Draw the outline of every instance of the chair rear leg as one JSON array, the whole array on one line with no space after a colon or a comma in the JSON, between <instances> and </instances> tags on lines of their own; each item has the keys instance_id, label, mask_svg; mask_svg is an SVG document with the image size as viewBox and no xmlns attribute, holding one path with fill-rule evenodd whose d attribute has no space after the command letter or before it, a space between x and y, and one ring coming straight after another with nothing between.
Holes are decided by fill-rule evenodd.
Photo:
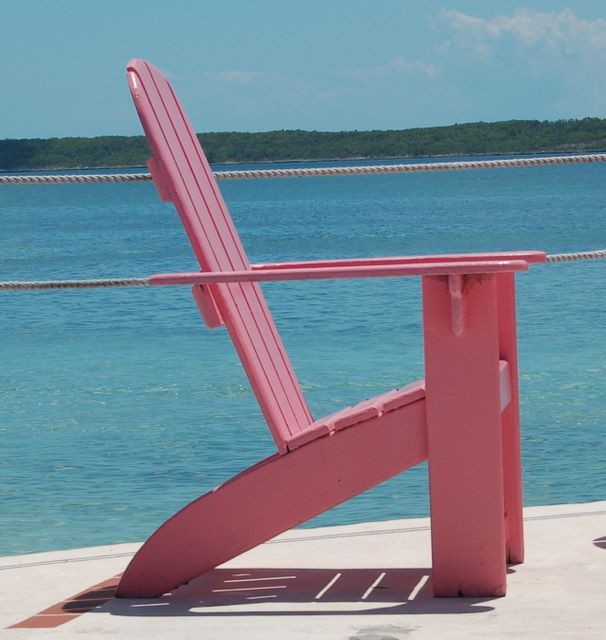
<instances>
[{"instance_id":1,"label":"chair rear leg","mask_svg":"<svg viewBox=\"0 0 606 640\"><path fill-rule=\"evenodd\" d=\"M502 416L504 492L506 527L506 561L511 564L523 563L524 557L522 473L521 475L521 460L519 394L515 298L515 277L513 273L504 273L497 276L499 339L500 359L508 361L510 373L511 401Z\"/></svg>"}]
</instances>

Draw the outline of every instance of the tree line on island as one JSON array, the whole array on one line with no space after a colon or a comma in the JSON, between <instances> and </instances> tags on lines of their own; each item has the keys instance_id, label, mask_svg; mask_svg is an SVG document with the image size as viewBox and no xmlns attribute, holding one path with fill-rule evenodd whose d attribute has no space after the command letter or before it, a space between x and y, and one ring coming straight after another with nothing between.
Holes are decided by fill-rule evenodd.
<instances>
[{"instance_id":1,"label":"tree line on island","mask_svg":"<svg viewBox=\"0 0 606 640\"><path fill-rule=\"evenodd\" d=\"M481 122L438 127L391 130L326 132L322 131L284 130L251 133L241 132L214 132L197 134L210 162L214 164L303 160L415 158L434 156L598 151L606 148L606 119L587 118L576 120L540 121L514 120L491 123ZM89 168L143 167L150 153L144 136L101 136L92 138L8 139L0 140L0 171Z\"/></svg>"}]
</instances>

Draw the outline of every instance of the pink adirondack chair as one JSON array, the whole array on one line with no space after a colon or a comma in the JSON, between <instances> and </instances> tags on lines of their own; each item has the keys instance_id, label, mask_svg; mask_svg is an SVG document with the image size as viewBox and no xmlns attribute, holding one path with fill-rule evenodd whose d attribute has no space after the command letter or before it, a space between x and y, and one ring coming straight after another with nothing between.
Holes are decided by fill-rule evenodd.
<instances>
[{"instance_id":1,"label":"pink adirondack chair","mask_svg":"<svg viewBox=\"0 0 606 640\"><path fill-rule=\"evenodd\" d=\"M443 596L504 595L506 586L506 562L521 562L523 557L515 321L514 272L526 270L528 263L545 259L539 252L453 256L382 258L250 265L212 172L190 124L169 83L155 67L139 59L128 63L128 83L152 152L149 167L162 200L174 202L200 265L201 273L153 276L152 284L190 283L203 319L209 328L226 326L277 446L277 452L187 505L165 523L142 546L123 575L117 593L120 597L152 597L161 595L286 530L429 458L432 530L434 594ZM267 280L403 276L422 276L426 379L388 392L314 421L257 282Z\"/></svg>"}]
</instances>

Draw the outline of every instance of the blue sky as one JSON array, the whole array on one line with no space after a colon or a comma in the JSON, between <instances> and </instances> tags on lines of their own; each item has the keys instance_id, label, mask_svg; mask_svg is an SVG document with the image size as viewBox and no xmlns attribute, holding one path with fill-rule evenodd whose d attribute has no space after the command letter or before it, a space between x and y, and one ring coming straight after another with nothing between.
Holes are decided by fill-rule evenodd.
<instances>
[{"instance_id":1,"label":"blue sky","mask_svg":"<svg viewBox=\"0 0 606 640\"><path fill-rule=\"evenodd\" d=\"M146 57L168 74L198 131L297 129L336 130L406 128L483 120L606 117L606 2L602 0L530 0L522 2L465 0L161 0L3 0L0 15L0 76L2 84L0 138L140 134L140 130L126 86L124 68L130 57Z\"/></svg>"}]
</instances>

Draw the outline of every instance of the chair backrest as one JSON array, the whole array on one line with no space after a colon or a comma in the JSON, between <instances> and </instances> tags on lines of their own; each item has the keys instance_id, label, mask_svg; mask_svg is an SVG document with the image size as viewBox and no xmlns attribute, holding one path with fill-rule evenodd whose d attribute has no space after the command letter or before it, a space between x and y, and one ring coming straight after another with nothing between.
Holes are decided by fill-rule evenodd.
<instances>
[{"instance_id":1,"label":"chair backrest","mask_svg":"<svg viewBox=\"0 0 606 640\"><path fill-rule=\"evenodd\" d=\"M149 164L153 179L163 200L170 200L175 204L201 268L205 272L240 271L250 269L250 265L208 162L185 113L166 78L151 64L142 60L134 60L128 63L127 73L130 90L152 152L152 158ZM259 285L255 283L214 284L194 292L202 311L206 310L205 318L213 320L215 324L225 323L279 451L286 451L286 441L303 430L313 421Z\"/></svg>"}]
</instances>

